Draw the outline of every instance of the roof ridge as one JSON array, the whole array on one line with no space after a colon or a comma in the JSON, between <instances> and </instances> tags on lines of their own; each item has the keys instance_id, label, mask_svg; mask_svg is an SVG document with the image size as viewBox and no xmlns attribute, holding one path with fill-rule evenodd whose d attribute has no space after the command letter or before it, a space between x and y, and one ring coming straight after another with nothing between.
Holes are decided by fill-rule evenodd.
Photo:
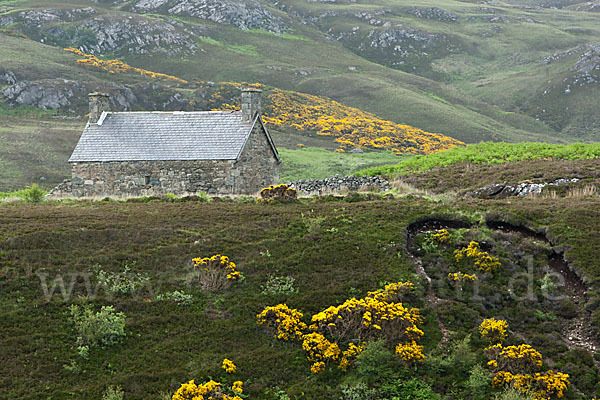
<instances>
[{"instance_id":1,"label":"roof ridge","mask_svg":"<svg viewBox=\"0 0 600 400\"><path fill-rule=\"evenodd\" d=\"M217 110L195 111L191 111L176 110L172 111L110 111L106 114L230 114L241 113L241 110Z\"/></svg>"}]
</instances>

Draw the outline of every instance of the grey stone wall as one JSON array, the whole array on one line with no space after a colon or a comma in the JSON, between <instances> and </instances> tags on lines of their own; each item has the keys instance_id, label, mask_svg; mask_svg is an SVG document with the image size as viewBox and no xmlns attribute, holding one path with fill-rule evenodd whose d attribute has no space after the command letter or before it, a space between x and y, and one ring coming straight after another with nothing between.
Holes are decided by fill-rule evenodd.
<instances>
[{"instance_id":1,"label":"grey stone wall","mask_svg":"<svg viewBox=\"0 0 600 400\"><path fill-rule=\"evenodd\" d=\"M237 193L246 194L255 194L265 187L279 182L279 165L261 125L258 121L250 136L235 168L239 173L239 177L236 181L236 189Z\"/></svg>"},{"instance_id":2,"label":"grey stone wall","mask_svg":"<svg viewBox=\"0 0 600 400\"><path fill-rule=\"evenodd\" d=\"M232 160L184 161L135 161L113 162L88 162L72 163L72 180L64 182L51 192L51 197L134 197L161 195L172 193L179 196L196 194L201 191L210 194L218 195L237 194L254 195L264 187L279 182L279 165L261 125L257 124L250 136L238 161Z\"/></svg>"}]
</instances>

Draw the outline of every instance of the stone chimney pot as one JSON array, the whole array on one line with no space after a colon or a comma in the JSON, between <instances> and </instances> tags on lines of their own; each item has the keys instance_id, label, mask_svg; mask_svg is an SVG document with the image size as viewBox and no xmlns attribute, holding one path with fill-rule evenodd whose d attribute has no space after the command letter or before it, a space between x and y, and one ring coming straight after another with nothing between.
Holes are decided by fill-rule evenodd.
<instances>
[{"instance_id":1,"label":"stone chimney pot","mask_svg":"<svg viewBox=\"0 0 600 400\"><path fill-rule=\"evenodd\" d=\"M261 96L262 90L254 88L243 88L242 91L241 97L242 117L242 121L248 123L252 122L258 112L259 114L261 110Z\"/></svg>"},{"instance_id":2,"label":"stone chimney pot","mask_svg":"<svg viewBox=\"0 0 600 400\"><path fill-rule=\"evenodd\" d=\"M109 94L105 93L97 92L92 93L88 94L89 102L89 123L98 123L99 120L103 112L110 112Z\"/></svg>"}]
</instances>

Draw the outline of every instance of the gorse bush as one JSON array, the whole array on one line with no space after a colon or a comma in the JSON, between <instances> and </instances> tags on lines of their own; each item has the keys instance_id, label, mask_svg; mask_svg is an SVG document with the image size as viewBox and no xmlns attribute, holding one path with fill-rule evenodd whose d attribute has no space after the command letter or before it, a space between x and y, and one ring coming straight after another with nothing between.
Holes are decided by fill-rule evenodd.
<instances>
[{"instance_id":1,"label":"gorse bush","mask_svg":"<svg viewBox=\"0 0 600 400\"><path fill-rule=\"evenodd\" d=\"M211 257L203 258L196 258L192 259L194 271L195 271L202 290L213 292L217 292L223 289L229 288L233 282L239 281L243 280L243 275L238 271L235 263L226 256L218 254Z\"/></svg>"},{"instance_id":2,"label":"gorse bush","mask_svg":"<svg viewBox=\"0 0 600 400\"><path fill-rule=\"evenodd\" d=\"M260 199L266 201L271 201L275 200L284 201L292 201L297 199L297 190L284 184L280 184L275 186L271 185L269 187L263 188L260 192Z\"/></svg>"},{"instance_id":3,"label":"gorse bush","mask_svg":"<svg viewBox=\"0 0 600 400\"><path fill-rule=\"evenodd\" d=\"M263 118L267 125L279 129L283 128L306 132L314 132L319 135L333 137L340 146L338 150L345 151L356 147L391 150L398 154L426 154L447 149L463 143L443 135L424 131L411 126L398 124L378 118L374 115L355 108L344 105L326 98L295 92L273 89L268 98L270 104L265 107L265 114Z\"/></svg>"},{"instance_id":4,"label":"gorse bush","mask_svg":"<svg viewBox=\"0 0 600 400\"><path fill-rule=\"evenodd\" d=\"M133 67L121 61L115 59L103 60L91 54L86 54L75 48L65 48L66 51L85 58L79 59L76 61L79 65L97 68L108 72L112 74L119 73L133 72L145 76L156 79L171 80L181 83L186 83L188 82L177 77Z\"/></svg>"},{"instance_id":5,"label":"gorse bush","mask_svg":"<svg viewBox=\"0 0 600 400\"><path fill-rule=\"evenodd\" d=\"M546 400L563 397L570 384L569 375L551 370L539 372L542 365L542 355L530 345L526 344L508 346L504 347L499 343L487 347L484 351L489 360L488 365L493 374L492 387L510 387L524 394L532 394L536 400ZM481 326L492 327L497 329L480 329L483 336L497 337L499 332L509 327L504 323L499 329L496 320L486 320Z\"/></svg>"},{"instance_id":6,"label":"gorse bush","mask_svg":"<svg viewBox=\"0 0 600 400\"><path fill-rule=\"evenodd\" d=\"M226 387L222 384L213 380L211 380L203 384L196 384L194 380L192 380L187 383L182 384L172 397L172 400L242 400L242 398L238 395L242 393L242 382L240 381L233 384L231 388Z\"/></svg>"},{"instance_id":7,"label":"gorse bush","mask_svg":"<svg viewBox=\"0 0 600 400\"><path fill-rule=\"evenodd\" d=\"M79 307L76 305L69 306L71 321L74 325L77 332L77 336L76 343L79 348L80 354L85 357L90 349L96 347L107 347L119 343L126 336L125 329L125 314L121 312L116 312L112 306L103 306L100 311L95 312L88 306Z\"/></svg>"},{"instance_id":8,"label":"gorse bush","mask_svg":"<svg viewBox=\"0 0 600 400\"><path fill-rule=\"evenodd\" d=\"M322 372L328 364L337 363L340 369L345 370L360 356L366 343L378 340L384 340L388 343L397 343L396 352L402 362L409 366L423 361L422 347L416 343L424 334L417 326L422 322L418 309L405 307L399 300L408 292L415 288L411 282L390 283L382 289L368 293L366 297L360 299L352 298L338 306L332 306L312 316L308 331L305 323L301 321L303 314L283 304L267 307L257 316L258 322L275 330L275 336L279 339L300 341L310 363L312 373Z\"/></svg>"},{"instance_id":9,"label":"gorse bush","mask_svg":"<svg viewBox=\"0 0 600 400\"><path fill-rule=\"evenodd\" d=\"M491 319L486 319L480 324L479 329L481 336L491 344L502 343L507 337L508 323L503 320L497 320L493 318L489 318Z\"/></svg>"}]
</instances>

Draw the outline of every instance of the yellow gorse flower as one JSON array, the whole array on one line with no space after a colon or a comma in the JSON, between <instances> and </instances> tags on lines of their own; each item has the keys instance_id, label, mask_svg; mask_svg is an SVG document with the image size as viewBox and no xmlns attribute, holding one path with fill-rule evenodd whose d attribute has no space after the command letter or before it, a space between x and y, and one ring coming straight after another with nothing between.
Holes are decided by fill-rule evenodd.
<instances>
[{"instance_id":1,"label":"yellow gorse flower","mask_svg":"<svg viewBox=\"0 0 600 400\"><path fill-rule=\"evenodd\" d=\"M491 319L486 319L480 324L479 329L481 336L490 343L501 343L507 337L508 323L503 320L497 320L493 318L489 318Z\"/></svg>"},{"instance_id":2,"label":"yellow gorse flower","mask_svg":"<svg viewBox=\"0 0 600 400\"><path fill-rule=\"evenodd\" d=\"M456 261L459 262L466 257L467 258L474 260L474 265L478 266L479 270L492 273L500 267L501 265L498 258L492 256L487 252L482 251L478 242L471 241L468 247L464 248L460 250L454 250L454 256Z\"/></svg>"},{"instance_id":3,"label":"yellow gorse flower","mask_svg":"<svg viewBox=\"0 0 600 400\"><path fill-rule=\"evenodd\" d=\"M228 373L235 373L237 368L235 364L230 360L226 358L225 358L222 363L222 368Z\"/></svg>"},{"instance_id":4,"label":"yellow gorse flower","mask_svg":"<svg viewBox=\"0 0 600 400\"><path fill-rule=\"evenodd\" d=\"M112 74L128 72L133 72L141 74L139 75L150 77L156 79L172 80L181 83L188 83L185 80L172 76L166 74L158 73L134 67L115 59L107 60L103 60L91 54L86 54L75 48L66 48L63 50L75 54L85 58L76 61L79 65L99 68Z\"/></svg>"},{"instance_id":5,"label":"yellow gorse flower","mask_svg":"<svg viewBox=\"0 0 600 400\"><path fill-rule=\"evenodd\" d=\"M276 337L283 340L300 340L307 355L308 360L312 362L311 370L314 374L323 371L328 363L337 362L340 369L345 370L353 363L363 350L367 339L384 338L405 343L414 353L411 360L423 359L422 350L416 343L425 333L416 326L422 322L418 309L406 307L399 301L404 294L415 287L411 282L388 283L382 290L369 292L363 299L352 298L337 306L331 306L312 316L310 327L301 321L302 313L283 304L266 307L257 317L259 324L264 324L274 329ZM347 342L347 347L343 352L340 346ZM421 350L421 356L416 355Z\"/></svg>"},{"instance_id":6,"label":"yellow gorse flower","mask_svg":"<svg viewBox=\"0 0 600 400\"><path fill-rule=\"evenodd\" d=\"M534 372L542 366L542 355L531 346L526 344L503 347L500 342L486 347L485 352L489 359L487 366L496 371L492 383L493 387L510 386L524 393L533 393L535 400L548 400L562 397L570 384L567 374L550 370L543 373ZM485 321L479 326L483 337L491 341L503 340L506 336L507 322L490 319Z\"/></svg>"}]
</instances>

